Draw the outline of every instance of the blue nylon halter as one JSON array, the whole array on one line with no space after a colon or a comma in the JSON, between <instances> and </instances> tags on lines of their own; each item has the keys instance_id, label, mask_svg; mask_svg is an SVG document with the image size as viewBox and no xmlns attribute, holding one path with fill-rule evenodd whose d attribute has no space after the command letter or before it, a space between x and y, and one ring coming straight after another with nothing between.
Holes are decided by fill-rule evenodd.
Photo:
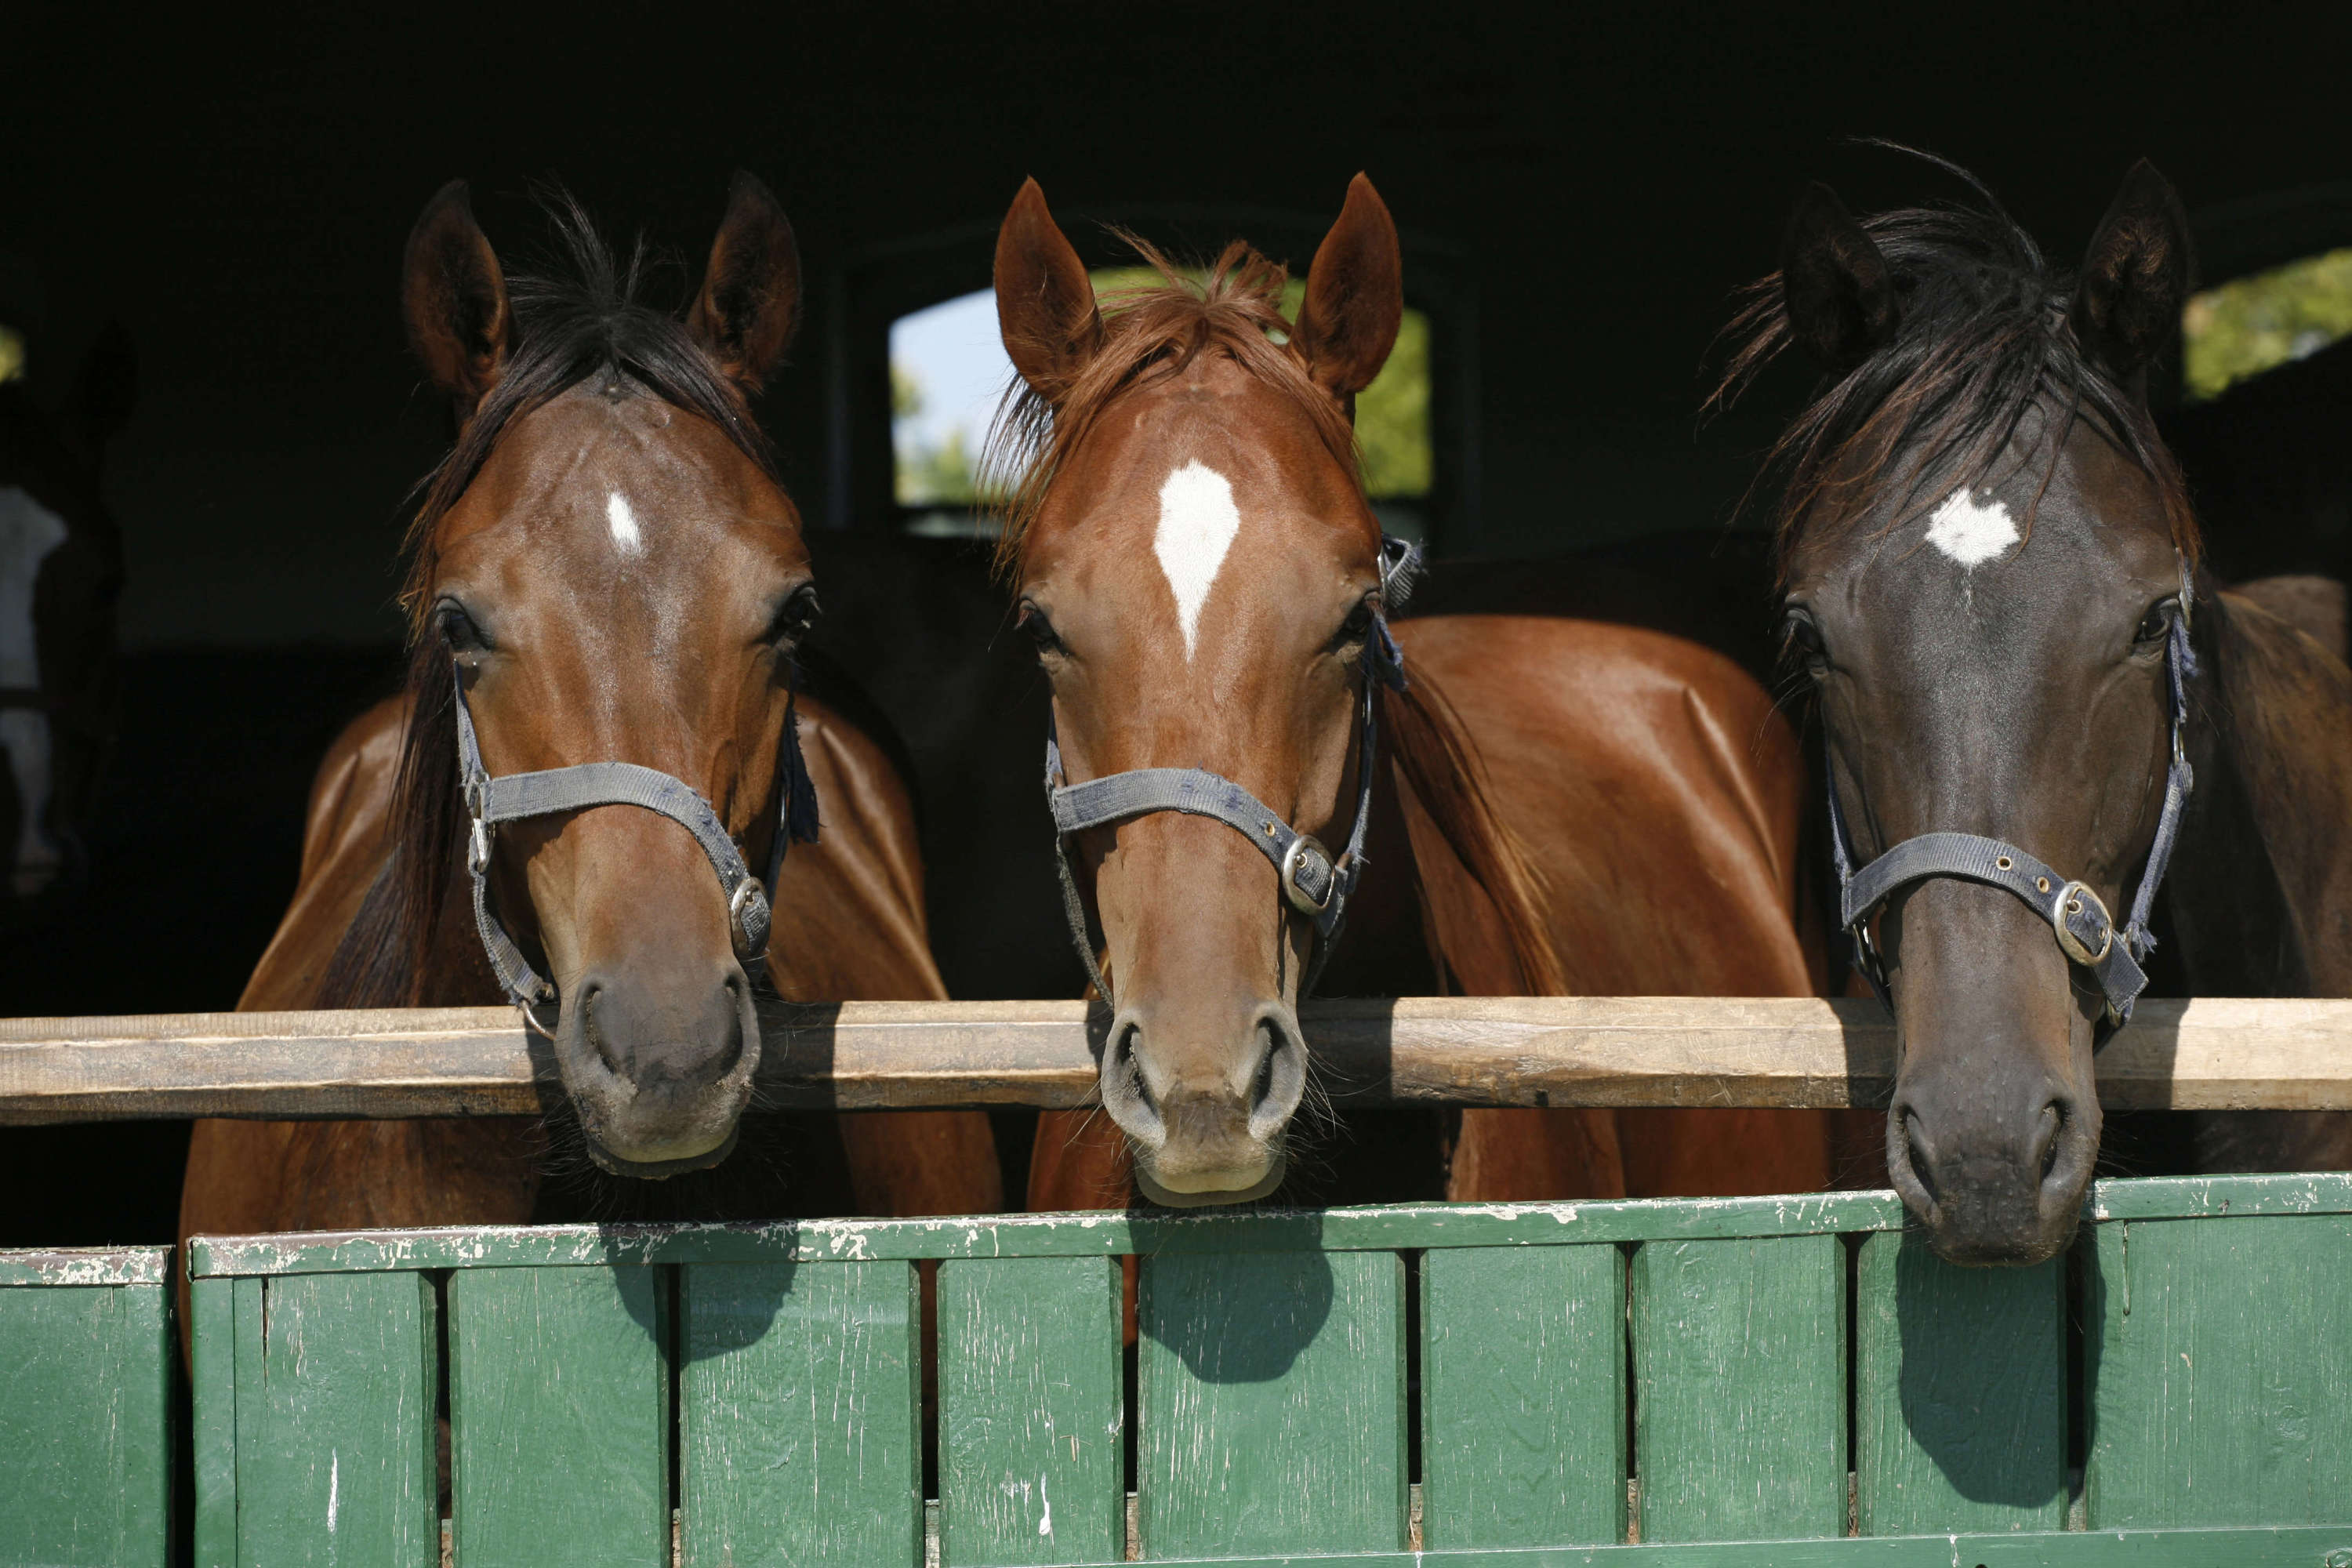
<instances>
[{"instance_id":1,"label":"blue nylon halter","mask_svg":"<svg viewBox=\"0 0 2352 1568\"><path fill-rule=\"evenodd\" d=\"M1318 941L1298 994L1310 992L1344 923L1347 906L1367 861L1363 850L1370 811L1377 739L1375 686L1407 689L1401 649L1389 628L1384 610L1402 604L1420 568L1421 549L1411 542L1382 535L1379 565L1384 611L1374 615L1366 642L1358 715L1357 807L1347 847L1336 858L1311 836L1299 832L1241 785L1207 769L1147 767L1066 785L1050 708L1044 782L1055 824L1054 843L1066 919L1075 947L1099 996L1115 1007L1110 985L1100 970L1083 902L1067 856L1067 837L1077 832L1144 815L1174 812L1220 820L1241 835L1274 864L1285 900L1313 922Z\"/></svg>"},{"instance_id":2,"label":"blue nylon halter","mask_svg":"<svg viewBox=\"0 0 2352 1568\"><path fill-rule=\"evenodd\" d=\"M1883 957L1868 933L1868 918L1893 892L1912 882L1943 876L1976 881L2011 893L2044 918L2070 963L2092 973L2106 999L2098 1043L2129 1021L2135 1003L2148 983L2142 965L2157 942L2149 928L2156 896L2176 845L2182 816L2195 780L2183 746L2189 682L2198 670L2190 637L2194 590L2184 561L2179 602L2170 616L2166 658L2170 700L2170 762L2159 819L2126 923L2118 930L2105 904L2084 882L2066 879L2031 853L2004 841L1970 834L1935 832L1906 839L1856 870L1832 769L1825 766L1832 850L1840 885L1840 919L1853 943L1853 964L1891 1012L1892 1001Z\"/></svg>"}]
</instances>

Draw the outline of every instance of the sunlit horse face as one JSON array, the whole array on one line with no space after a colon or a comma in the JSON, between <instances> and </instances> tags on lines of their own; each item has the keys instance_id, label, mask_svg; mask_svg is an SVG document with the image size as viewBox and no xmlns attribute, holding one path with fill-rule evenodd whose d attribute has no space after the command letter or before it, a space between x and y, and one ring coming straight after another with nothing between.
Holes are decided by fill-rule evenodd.
<instances>
[{"instance_id":1,"label":"sunlit horse face","mask_svg":"<svg viewBox=\"0 0 2352 1568\"><path fill-rule=\"evenodd\" d=\"M2170 742L2166 645L2183 567L2163 479L2125 454L2091 417L2066 423L2063 399L2039 397L2008 444L1957 468L1930 463L1916 491L1884 480L1905 472L1917 452L1866 440L1852 446L1793 539L1788 561L1790 635L1818 686L1833 778L1861 862L1925 832L1966 832L2013 843L2093 889L2122 923L2161 815ZM1886 1143L1891 1177L1938 1253L1964 1263L2034 1263L2066 1245L2093 1173L2101 1124L2092 1053L2105 999L2088 974L2069 965L2046 921L2007 891L1942 877L1913 883L1889 900L1880 923L1902 1051ZM1854 372L1939 310L1956 334L1980 324L1948 293L1895 286L1937 264L1915 235L1880 248L1824 188L1814 188L1791 223L1783 273L1791 335L1838 371ZM2171 190L2142 164L2102 226L2068 316L2084 361L2127 408L2141 399L2144 369L2180 305L2187 239Z\"/></svg>"},{"instance_id":2,"label":"sunlit horse face","mask_svg":"<svg viewBox=\"0 0 2352 1568\"><path fill-rule=\"evenodd\" d=\"M664 398L626 374L599 373L511 419L464 494L439 519L430 543L429 630L462 666L486 765L493 776L609 759L636 763L683 779L708 797L756 867L768 852L791 646L814 609L798 514L763 467L708 416ZM713 1163L730 1148L761 1051L751 986L732 949L722 892L694 837L669 818L622 805L509 825L498 837L493 885L520 940L537 944L562 999L554 1054L597 1162L618 1173L657 1176ZM464 404L493 397L499 375L530 374L530 336L512 346L498 265L456 187L428 209L410 247L410 323L425 357ZM740 176L681 352L709 355L738 406L782 353L795 302L797 266L789 230L767 190Z\"/></svg>"},{"instance_id":3,"label":"sunlit horse face","mask_svg":"<svg viewBox=\"0 0 2352 1568\"><path fill-rule=\"evenodd\" d=\"M1056 420L1052 478L1021 540L1019 612L1050 679L1065 775L1071 783L1149 766L1205 768L1240 784L1299 829L1335 848L1347 837L1356 802L1355 738L1365 640L1380 588L1378 529L1346 452L1348 401L1374 376L1392 343L1402 307L1397 237L1384 207L1360 175L1312 268L1305 306L1285 348L1266 338L1278 282L1252 295L1220 271L1206 306L1177 288L1137 298L1104 321L1083 268L1031 182L1003 223L995 268L1002 326L1015 364ZM1306 1087L1306 1050L1294 1010L1314 931L1284 900L1269 860L1222 822L1161 812L1077 836L1073 857L1098 918L1117 1011L1100 1068L1103 1105L1129 1138L1144 1193L1163 1203L1230 1202L1264 1194L1283 1179L1282 1137Z\"/></svg>"}]
</instances>

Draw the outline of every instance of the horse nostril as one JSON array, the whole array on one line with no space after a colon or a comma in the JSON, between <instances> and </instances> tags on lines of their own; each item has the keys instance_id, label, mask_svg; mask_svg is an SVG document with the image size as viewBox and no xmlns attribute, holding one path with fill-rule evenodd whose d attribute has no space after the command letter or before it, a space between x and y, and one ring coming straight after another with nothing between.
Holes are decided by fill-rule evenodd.
<instances>
[{"instance_id":1,"label":"horse nostril","mask_svg":"<svg viewBox=\"0 0 2352 1568\"><path fill-rule=\"evenodd\" d=\"M1900 1111L1906 1162L1913 1178L1932 1202L1936 1196L1932 1155L1919 1119L1914 1110L1906 1107Z\"/></svg>"},{"instance_id":2,"label":"horse nostril","mask_svg":"<svg viewBox=\"0 0 2352 1568\"><path fill-rule=\"evenodd\" d=\"M1134 1098L1139 1106L1156 1119L1160 1112L1147 1076L1142 1069L1138 1052L1141 1031L1140 1021L1131 1017L1119 1020L1111 1044L1109 1069L1106 1076L1122 1085Z\"/></svg>"},{"instance_id":3,"label":"horse nostril","mask_svg":"<svg viewBox=\"0 0 2352 1568\"><path fill-rule=\"evenodd\" d=\"M595 1059L608 1071L619 1077L622 1066L614 1059L612 1048L599 1025L597 1005L603 994L602 985L593 980L583 983L579 1000L583 1033Z\"/></svg>"},{"instance_id":4,"label":"horse nostril","mask_svg":"<svg viewBox=\"0 0 2352 1568\"><path fill-rule=\"evenodd\" d=\"M2063 1102L2053 1100L2043 1108L2036 1135L2038 1182L2046 1184L2058 1162L2068 1115Z\"/></svg>"}]
</instances>

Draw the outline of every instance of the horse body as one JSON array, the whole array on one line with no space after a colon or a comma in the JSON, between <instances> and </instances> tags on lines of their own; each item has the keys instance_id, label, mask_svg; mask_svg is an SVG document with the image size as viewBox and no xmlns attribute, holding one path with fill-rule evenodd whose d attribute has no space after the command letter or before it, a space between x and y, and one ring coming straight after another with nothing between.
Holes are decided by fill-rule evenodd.
<instances>
[{"instance_id":1,"label":"horse body","mask_svg":"<svg viewBox=\"0 0 2352 1568\"><path fill-rule=\"evenodd\" d=\"M408 692L362 719L331 752L314 795L301 890L244 1000L247 1006L495 1003L513 980L493 974L473 913L485 907L528 965L551 974L560 1011L548 1033L564 1089L563 1138L606 1175L606 1195L626 1207L646 1183L715 1166L734 1147L760 1055L754 961L786 997L937 997L942 992L927 952L910 803L886 751L818 699L794 702L792 652L814 606L797 514L775 480L743 405L782 353L798 292L791 234L764 188L741 176L688 323L646 310L582 222L569 229L578 284L519 283L516 300L456 185L429 205L411 241L405 298L416 348L459 407L461 437L421 512L409 595L417 627ZM539 1207L540 1129L497 1119L471 1124L200 1125L191 1153L184 1229L523 1219ZM740 896L713 879L713 851L667 813L599 799L490 824L480 795L460 795L458 725L467 713L492 779L621 761L698 800L750 865L780 857L768 929L747 938ZM968 1212L997 1206L999 1177L982 1115L845 1118L843 1140L865 1201L886 1212ZM813 785L833 831L785 856L780 836ZM784 1200L771 1192L749 1200L766 1214Z\"/></svg>"},{"instance_id":2,"label":"horse body","mask_svg":"<svg viewBox=\"0 0 2352 1568\"><path fill-rule=\"evenodd\" d=\"M1400 624L1405 686L1378 690L1388 610L1401 593L1353 469L1348 400L1380 368L1401 308L1393 226L1360 177L1316 258L1296 322L1273 310L1280 272L1236 246L1196 296L1173 282L1098 310L1084 271L1029 185L999 237L997 290L1008 351L1031 389L1010 426L1039 437L1004 549L1053 690L1059 766L1069 780L1142 779L1171 768L1262 803L1270 840L1283 825L1337 846L1368 788L1381 894L1359 899L1330 983L1393 994L1401 931L1415 926L1451 985L1471 993L1812 990L1794 922L1803 768L1763 691L1726 658L1653 633L1554 618L1448 616ZM1324 950L1297 895L1236 822L1154 806L1071 833L1075 895L1099 927L1115 1015L1103 1055L1102 1101L1117 1131L1076 1115L1041 1121L1030 1194L1039 1205L1123 1200L1127 1153L1146 1194L1165 1202L1238 1201L1284 1179L1284 1139L1306 1082L1294 1004ZM1708 1121L1700 1113L1465 1111L1452 1151L1451 1196L1538 1198L1693 1186L1737 1192L1827 1184L1830 1126L1820 1115ZM1378 716L1381 749L1363 780L1360 725Z\"/></svg>"}]
</instances>

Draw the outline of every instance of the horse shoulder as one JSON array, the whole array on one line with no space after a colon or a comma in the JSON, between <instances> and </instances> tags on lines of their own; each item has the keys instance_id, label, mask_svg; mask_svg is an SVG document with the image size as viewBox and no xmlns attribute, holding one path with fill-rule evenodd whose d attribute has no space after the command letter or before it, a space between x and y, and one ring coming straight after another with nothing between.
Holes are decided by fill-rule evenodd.
<instances>
[{"instance_id":1,"label":"horse shoulder","mask_svg":"<svg viewBox=\"0 0 2352 1568\"><path fill-rule=\"evenodd\" d=\"M310 1005L338 944L382 867L388 848L386 837L409 707L405 697L383 700L349 724L330 747L315 775L308 805L301 867L295 895L237 1004L241 1011L292 1009Z\"/></svg>"}]
</instances>

